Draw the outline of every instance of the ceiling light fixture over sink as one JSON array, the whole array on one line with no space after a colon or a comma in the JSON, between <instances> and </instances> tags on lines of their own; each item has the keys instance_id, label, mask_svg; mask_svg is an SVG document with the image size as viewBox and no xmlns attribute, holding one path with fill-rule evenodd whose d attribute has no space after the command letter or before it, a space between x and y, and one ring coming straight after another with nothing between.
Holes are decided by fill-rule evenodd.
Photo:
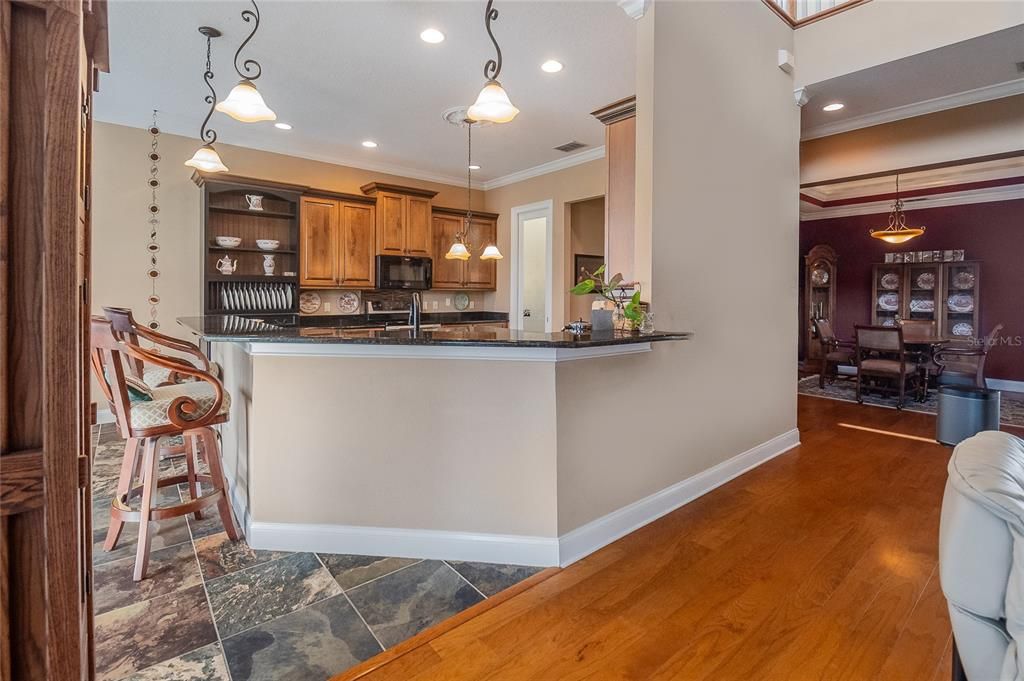
<instances>
[{"instance_id":1,"label":"ceiling light fixture over sink","mask_svg":"<svg viewBox=\"0 0 1024 681\"><path fill-rule=\"evenodd\" d=\"M258 31L260 20L259 10L254 0L252 0L253 10L246 9L241 12L242 19L247 23L254 22L253 30L241 44L235 54L234 65L241 80L231 91L225 100L217 104L216 109L241 122L256 122L276 119L276 114L266 104L253 82L261 76L261 66L255 59L246 59L239 67L239 56L241 52Z\"/></svg>"},{"instance_id":2,"label":"ceiling light fixture over sink","mask_svg":"<svg viewBox=\"0 0 1024 681\"><path fill-rule=\"evenodd\" d=\"M211 63L211 44L212 38L221 36L221 32L217 29L207 26L200 26L198 31L206 37L206 60L203 78L210 91L204 98L205 102L211 106L201 125L200 138L204 144L195 152L192 158L185 162L185 165L202 171L214 173L219 172L227 172L228 168L223 163L213 145L217 138L217 132L206 127L213 113L216 95L212 82L214 76Z\"/></svg>"},{"instance_id":3,"label":"ceiling light fixture over sink","mask_svg":"<svg viewBox=\"0 0 1024 681\"><path fill-rule=\"evenodd\" d=\"M490 59L485 63L484 70L486 81L475 102L468 110L469 118L475 121L487 121L497 123L505 123L513 120L520 111L511 102L507 94L497 79L502 67L502 56L500 48L491 29L491 22L499 17L498 10L493 9L493 0L488 0L485 11L485 24L487 32L496 50L496 59Z\"/></svg>"},{"instance_id":4,"label":"ceiling light fixture over sink","mask_svg":"<svg viewBox=\"0 0 1024 681\"><path fill-rule=\"evenodd\" d=\"M454 125L461 125L467 127L467 211L462 230L454 235L454 240L445 256L445 259L466 261L470 259L473 248L472 244L467 243L468 234L472 223L472 171L480 167L472 162L472 128L485 124L466 117L461 122L451 119L446 112L446 118ZM493 260L502 259L503 256L495 244L486 244L480 256L480 260Z\"/></svg>"},{"instance_id":5,"label":"ceiling light fixture over sink","mask_svg":"<svg viewBox=\"0 0 1024 681\"><path fill-rule=\"evenodd\" d=\"M896 190L895 201L889 217L889 225L883 229L869 231L870 236L893 244L903 243L924 234L926 227L907 227L903 207L903 203L899 197L899 175L896 175Z\"/></svg>"}]
</instances>

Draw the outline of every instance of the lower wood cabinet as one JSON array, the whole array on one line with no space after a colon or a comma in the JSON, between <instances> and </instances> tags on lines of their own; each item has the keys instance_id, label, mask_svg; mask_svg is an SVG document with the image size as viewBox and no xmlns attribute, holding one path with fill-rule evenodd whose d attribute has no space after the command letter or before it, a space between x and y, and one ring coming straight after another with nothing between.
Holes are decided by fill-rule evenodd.
<instances>
[{"instance_id":1,"label":"lower wood cabinet","mask_svg":"<svg viewBox=\"0 0 1024 681\"><path fill-rule=\"evenodd\" d=\"M300 272L300 285L304 287L356 287L369 288L374 286L376 230L375 208L372 204L349 202L331 198L303 197L301 204L300 239L301 249Z\"/></svg>"},{"instance_id":2,"label":"lower wood cabinet","mask_svg":"<svg viewBox=\"0 0 1024 681\"><path fill-rule=\"evenodd\" d=\"M479 217L475 215L467 231L466 240L471 248L472 255L469 260L445 260L445 255L458 234L464 227L464 218L455 214L439 213L435 212L433 219L432 237L433 281L433 289L468 290L496 290L497 270L496 261L479 259L485 245L496 243L497 237L496 215L488 214Z\"/></svg>"}]
</instances>

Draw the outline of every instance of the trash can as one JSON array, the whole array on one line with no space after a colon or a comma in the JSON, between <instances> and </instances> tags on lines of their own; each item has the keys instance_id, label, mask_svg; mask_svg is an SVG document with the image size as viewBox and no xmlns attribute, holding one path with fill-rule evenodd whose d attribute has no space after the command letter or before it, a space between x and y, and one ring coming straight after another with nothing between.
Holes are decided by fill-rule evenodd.
<instances>
[{"instance_id":1,"label":"trash can","mask_svg":"<svg viewBox=\"0 0 1024 681\"><path fill-rule=\"evenodd\" d=\"M948 445L955 445L981 431L990 430L999 430L1000 408L1000 392L971 386L946 385L938 388L938 408L936 441Z\"/></svg>"}]
</instances>

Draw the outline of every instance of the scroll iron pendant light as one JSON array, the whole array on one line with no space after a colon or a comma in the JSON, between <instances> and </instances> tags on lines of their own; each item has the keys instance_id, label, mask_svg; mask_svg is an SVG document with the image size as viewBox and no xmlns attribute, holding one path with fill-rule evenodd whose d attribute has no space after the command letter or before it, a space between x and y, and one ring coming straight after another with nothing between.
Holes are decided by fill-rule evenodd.
<instances>
[{"instance_id":1,"label":"scroll iron pendant light","mask_svg":"<svg viewBox=\"0 0 1024 681\"><path fill-rule=\"evenodd\" d=\"M512 121L520 111L511 102L506 92L497 79L502 67L502 56L500 48L491 28L491 22L499 17L499 11L493 8L493 0L488 0L485 11L485 24L487 32L496 50L496 59L491 59L486 62L484 68L484 73L486 81L475 102L468 110L468 117L476 121L487 121L495 123L506 123Z\"/></svg>"},{"instance_id":2,"label":"scroll iron pendant light","mask_svg":"<svg viewBox=\"0 0 1024 681\"><path fill-rule=\"evenodd\" d=\"M203 78L211 93L204 97L204 101L211 107L201 125L200 138L204 143L195 153L192 158L185 162L185 165L203 171L212 173L225 172L229 170L223 163L213 145L217 138L217 133L212 129L208 129L207 125L214 111L214 104L216 100L216 94L212 82L214 76L211 64L211 44L212 38L221 36L221 32L213 27L201 26L198 31L206 37L207 42L205 72Z\"/></svg>"},{"instance_id":3,"label":"scroll iron pendant light","mask_svg":"<svg viewBox=\"0 0 1024 681\"><path fill-rule=\"evenodd\" d=\"M479 125L478 121L467 118L463 122L468 130L467 186L467 212L462 231L456 234L454 241L445 255L445 259L466 261L470 259L472 246L466 242L473 215L471 206L472 202L471 186L472 168L472 129L474 125ZM480 256L480 260L502 260L503 256L495 244L487 244Z\"/></svg>"},{"instance_id":4,"label":"scroll iron pendant light","mask_svg":"<svg viewBox=\"0 0 1024 681\"><path fill-rule=\"evenodd\" d=\"M897 244L906 242L924 234L926 228L924 226L918 227L907 227L903 208L903 203L899 196L899 175L896 175L896 192L895 201L889 215L889 225L882 229L868 231L871 237L882 240L888 243Z\"/></svg>"},{"instance_id":5,"label":"scroll iron pendant light","mask_svg":"<svg viewBox=\"0 0 1024 681\"><path fill-rule=\"evenodd\" d=\"M247 23L254 22L253 30L240 45L234 57L234 66L241 80L230 92L227 98L216 105L216 110L226 114L241 122L255 122L276 120L277 116L266 104L253 82L261 76L261 66L255 59L246 59L239 67L239 57L241 52L258 31L260 20L259 9L254 0L252 0L253 10L246 9L241 12L242 19Z\"/></svg>"}]
</instances>

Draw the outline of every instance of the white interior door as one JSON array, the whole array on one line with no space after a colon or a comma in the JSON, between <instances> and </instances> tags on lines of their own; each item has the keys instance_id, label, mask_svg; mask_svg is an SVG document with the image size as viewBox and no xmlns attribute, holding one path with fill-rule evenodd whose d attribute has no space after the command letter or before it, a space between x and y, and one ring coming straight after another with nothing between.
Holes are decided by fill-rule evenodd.
<instances>
[{"instance_id":1,"label":"white interior door","mask_svg":"<svg viewBox=\"0 0 1024 681\"><path fill-rule=\"evenodd\" d=\"M552 201L547 201L514 208L512 212L512 245L510 313L510 324L513 328L542 333L551 331L553 284L552 272L553 224Z\"/></svg>"}]
</instances>

